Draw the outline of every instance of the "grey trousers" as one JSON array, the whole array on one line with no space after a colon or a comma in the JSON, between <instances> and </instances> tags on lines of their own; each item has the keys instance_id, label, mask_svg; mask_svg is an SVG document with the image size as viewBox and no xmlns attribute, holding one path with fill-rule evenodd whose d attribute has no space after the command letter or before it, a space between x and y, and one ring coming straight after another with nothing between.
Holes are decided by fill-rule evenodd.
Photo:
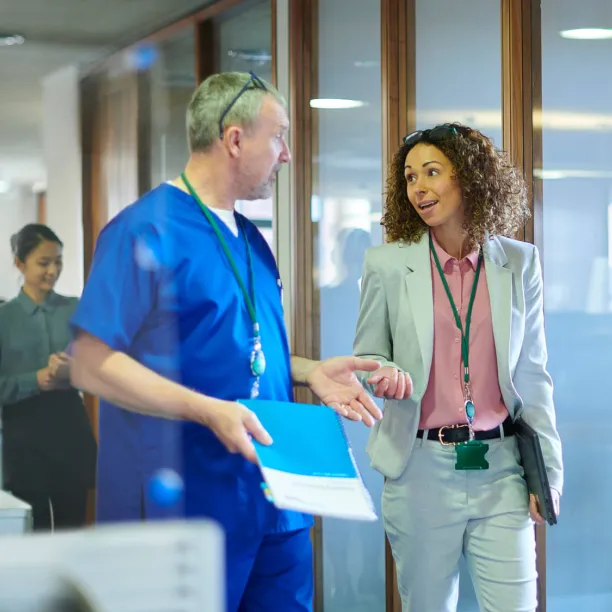
<instances>
[{"instance_id":1,"label":"grey trousers","mask_svg":"<svg viewBox=\"0 0 612 612\"><path fill-rule=\"evenodd\" d=\"M537 605L537 583L534 527L528 511L528 495L522 473L515 437L490 441L487 456L490 468L482 471L455 471L456 452L454 447L443 446L438 442L417 439L405 472L396 480L387 480L383 491L382 510L385 526L395 561L403 612L456 612L459 591L459 563L461 555L465 556L482 612L535 612Z\"/></svg>"}]
</instances>

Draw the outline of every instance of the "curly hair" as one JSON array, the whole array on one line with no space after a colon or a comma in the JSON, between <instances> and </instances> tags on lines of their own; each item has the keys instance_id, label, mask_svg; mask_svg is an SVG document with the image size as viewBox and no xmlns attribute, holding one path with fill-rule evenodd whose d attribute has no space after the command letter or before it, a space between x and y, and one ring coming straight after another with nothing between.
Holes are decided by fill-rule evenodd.
<instances>
[{"instance_id":1,"label":"curly hair","mask_svg":"<svg viewBox=\"0 0 612 612\"><path fill-rule=\"evenodd\" d=\"M403 144L393 158L388 172L385 211L380 224L386 229L388 242L417 243L427 231L428 227L409 201L405 176L405 160L410 150L419 143L431 144L441 151L450 161L461 190L465 208L464 228L467 235L469 248L474 249L482 245L488 235L515 236L529 216L526 185L522 175L510 161L506 153L496 148L491 140L475 129L456 123L446 123L422 132L415 139ZM447 128L447 137L431 139L431 133L438 128Z\"/></svg>"}]
</instances>

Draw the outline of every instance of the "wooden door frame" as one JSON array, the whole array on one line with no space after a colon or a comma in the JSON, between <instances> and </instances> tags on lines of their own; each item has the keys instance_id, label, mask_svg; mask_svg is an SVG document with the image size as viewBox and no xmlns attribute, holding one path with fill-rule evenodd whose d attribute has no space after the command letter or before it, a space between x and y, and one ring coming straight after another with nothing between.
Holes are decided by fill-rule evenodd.
<instances>
[{"instance_id":1,"label":"wooden door frame","mask_svg":"<svg viewBox=\"0 0 612 612\"><path fill-rule=\"evenodd\" d=\"M523 0L501 0L502 54L502 89L503 145L515 165L523 171L527 183L530 208L532 215L525 227L523 239L536 245L541 250L543 240L542 229L542 179L534 176L534 168L542 168L542 126L541 122L542 104L541 23L541 6L539 1Z\"/></svg>"},{"instance_id":2,"label":"wooden door frame","mask_svg":"<svg viewBox=\"0 0 612 612\"><path fill-rule=\"evenodd\" d=\"M35 193L36 209L36 213L37 223L42 224L46 224L47 218L47 197L46 190L42 190Z\"/></svg>"},{"instance_id":3,"label":"wooden door frame","mask_svg":"<svg viewBox=\"0 0 612 612\"><path fill-rule=\"evenodd\" d=\"M383 127L382 140L383 168L383 186L386 185L388 166L398 150L404 136L416 129L416 31L416 0L381 0L381 62ZM401 612L402 606L398 588L395 564L389 542L385 535L386 612Z\"/></svg>"},{"instance_id":4,"label":"wooden door frame","mask_svg":"<svg viewBox=\"0 0 612 612\"><path fill-rule=\"evenodd\" d=\"M291 321L292 336L291 345L293 353L311 359L318 359L320 354L319 325L319 293L314 281L315 262L314 257L314 243L317 231L311 217L311 201L317 179L313 159L318 149L318 132L315 113L311 109L309 101L317 96L318 74L317 32L318 28L318 0L289 0L289 86L290 90L289 111L292 127L290 137L290 145L293 157L292 214L293 224L292 231L293 235ZM323 531L322 520L315 516L315 525L311 532L315 589L313 602L314 612L323 612ZM316 400L306 388L296 388L295 392L296 402L311 403Z\"/></svg>"},{"instance_id":5,"label":"wooden door frame","mask_svg":"<svg viewBox=\"0 0 612 612\"><path fill-rule=\"evenodd\" d=\"M525 226L522 239L536 245L542 256L543 242L543 182L534 172L534 168L542 168L543 160L542 135L542 67L541 44L541 3L536 0L501 0L503 146L516 166L523 172L527 185L531 216ZM546 612L547 607L546 586L546 526L535 526L538 582L538 612Z\"/></svg>"}]
</instances>

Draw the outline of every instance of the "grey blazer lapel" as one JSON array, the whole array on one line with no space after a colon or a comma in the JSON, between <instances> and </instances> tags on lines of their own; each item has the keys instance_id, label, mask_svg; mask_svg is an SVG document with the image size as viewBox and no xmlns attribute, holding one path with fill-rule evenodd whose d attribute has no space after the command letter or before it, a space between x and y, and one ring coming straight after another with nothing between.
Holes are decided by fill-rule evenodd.
<instances>
[{"instance_id":1,"label":"grey blazer lapel","mask_svg":"<svg viewBox=\"0 0 612 612\"><path fill-rule=\"evenodd\" d=\"M490 299L493 329L498 367L498 372L500 383L507 381L509 374L510 338L512 322L512 285L513 277L512 270L507 266L508 259L504 250L497 238L493 237L492 239L487 239L484 246L484 258L488 290Z\"/></svg>"},{"instance_id":2,"label":"grey blazer lapel","mask_svg":"<svg viewBox=\"0 0 612 612\"><path fill-rule=\"evenodd\" d=\"M417 335L423 369L421 377L415 379L415 394L422 395L425 391L429 377L433 350L433 335L434 329L432 275L429 249L428 234L425 234L424 238L418 243L406 247L406 261L407 273L405 279L411 313ZM422 390L418 385L418 380L423 381ZM406 316L404 313L399 316Z\"/></svg>"}]
</instances>

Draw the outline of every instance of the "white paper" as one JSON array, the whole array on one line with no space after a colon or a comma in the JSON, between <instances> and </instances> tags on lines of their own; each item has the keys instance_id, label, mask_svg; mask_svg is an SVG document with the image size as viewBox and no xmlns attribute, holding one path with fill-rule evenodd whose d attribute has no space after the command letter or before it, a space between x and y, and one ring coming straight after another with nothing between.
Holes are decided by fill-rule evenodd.
<instances>
[{"instance_id":1,"label":"white paper","mask_svg":"<svg viewBox=\"0 0 612 612\"><path fill-rule=\"evenodd\" d=\"M261 468L264 478L270 489L274 503L278 508L306 513L321 516L369 521L375 521L377 518L371 498L368 492L360 478L346 478L324 477L297 475L269 468Z\"/></svg>"}]
</instances>

